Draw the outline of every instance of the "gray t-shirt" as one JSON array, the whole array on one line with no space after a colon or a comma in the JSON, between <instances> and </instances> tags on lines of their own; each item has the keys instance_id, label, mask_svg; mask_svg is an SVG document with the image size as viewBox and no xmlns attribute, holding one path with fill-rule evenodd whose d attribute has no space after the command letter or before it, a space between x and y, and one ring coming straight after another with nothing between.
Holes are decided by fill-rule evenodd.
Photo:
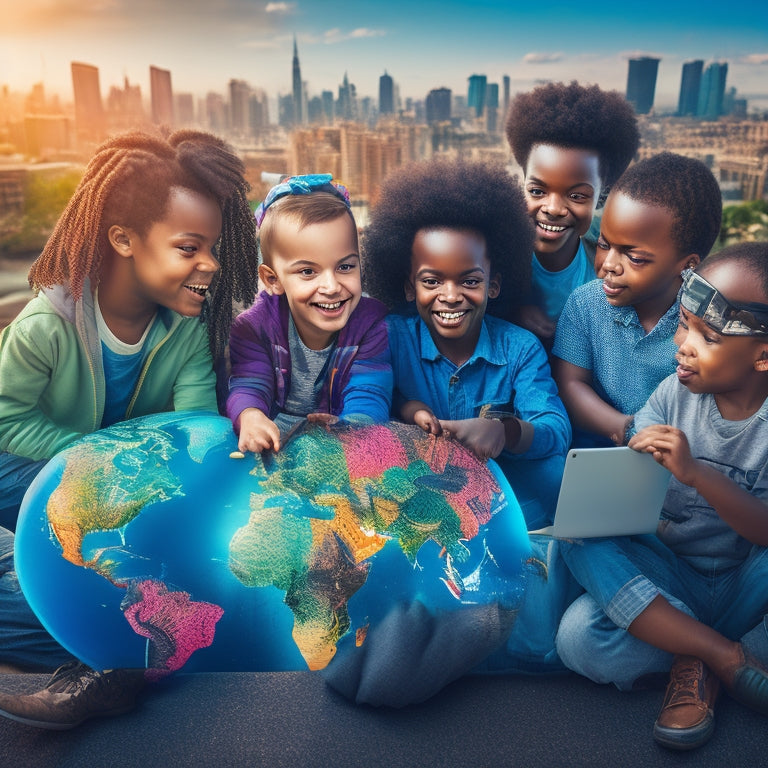
<instances>
[{"instance_id":1,"label":"gray t-shirt","mask_svg":"<svg viewBox=\"0 0 768 768\"><path fill-rule=\"evenodd\" d=\"M291 366L290 387L286 397L284 410L276 416L275 422L283 435L299 421L311 413L315 413L325 375L328 359L335 345L335 341L322 350L313 350L304 345L297 331L292 317L290 317L288 338Z\"/></svg>"},{"instance_id":2,"label":"gray t-shirt","mask_svg":"<svg viewBox=\"0 0 768 768\"><path fill-rule=\"evenodd\" d=\"M749 418L738 421L727 421L720 415L713 394L693 394L677 380L676 374L664 379L635 417L637 431L652 424L668 424L683 430L688 440L692 455L723 473L751 494L768 502L768 400ZM657 534L667 546L701 572L717 571L738 565L746 558L752 544L735 532L695 490L671 477Z\"/></svg>"}]
</instances>

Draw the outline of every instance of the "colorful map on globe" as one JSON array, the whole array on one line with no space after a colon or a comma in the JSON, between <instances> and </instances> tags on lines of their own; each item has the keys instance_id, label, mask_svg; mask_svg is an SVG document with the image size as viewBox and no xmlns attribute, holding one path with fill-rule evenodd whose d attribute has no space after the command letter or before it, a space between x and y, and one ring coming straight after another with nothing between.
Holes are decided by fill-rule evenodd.
<instances>
[{"instance_id":1,"label":"colorful map on globe","mask_svg":"<svg viewBox=\"0 0 768 768\"><path fill-rule=\"evenodd\" d=\"M351 633L360 645L381 604L413 594L442 607L515 598L515 581L528 543L522 526L494 547L485 534L489 522L511 502L488 467L454 441L425 434L417 428L392 422L380 425L331 427L300 424L278 453L232 458L236 443L229 420L212 414L180 413L134 419L89 435L52 460L27 494L17 534L17 568L26 595L48 629L72 652L103 667L127 665L102 646L124 642L99 635L101 616L88 614L89 601L120 615L125 629L143 644L144 664L156 676L182 668L196 651L218 645L219 623L236 616L240 626L261 621L273 644L294 645L309 669L322 669L334 657L339 639ZM395 568L409 580L410 586L378 579L377 594L365 594L372 569ZM78 584L74 571L85 571L108 584L118 597L91 596L94 582ZM230 656L249 651L229 648Z\"/></svg>"}]
</instances>

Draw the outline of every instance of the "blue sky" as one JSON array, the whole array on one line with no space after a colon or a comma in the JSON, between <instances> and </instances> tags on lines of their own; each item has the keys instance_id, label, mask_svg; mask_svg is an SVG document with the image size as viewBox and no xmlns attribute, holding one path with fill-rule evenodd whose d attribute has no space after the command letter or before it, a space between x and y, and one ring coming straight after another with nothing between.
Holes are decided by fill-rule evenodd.
<instances>
[{"instance_id":1,"label":"blue sky","mask_svg":"<svg viewBox=\"0 0 768 768\"><path fill-rule=\"evenodd\" d=\"M386 70L393 76L403 97L423 98L431 88L443 86L465 93L468 75L485 73L493 83L509 74L513 93L545 80L578 80L624 91L628 57L642 53L661 57L656 105L676 104L682 63L693 58L729 61L728 86L736 86L741 94L768 97L768 1L760 0L713 4L683 0L646 0L642 3L570 2L523 3L516 1L399 0L342 2L335 0L297 0L291 3L262 0L0 0L0 84L26 91L33 82L43 80L47 90L71 99L70 61L79 60L100 68L102 92L128 78L148 94L149 64L171 69L174 90L203 94L209 90L224 92L229 78L241 78L273 95L290 90L293 36L297 37L303 77L312 96L327 88L335 92L346 71L361 96L378 96L378 77Z\"/></svg>"}]
</instances>

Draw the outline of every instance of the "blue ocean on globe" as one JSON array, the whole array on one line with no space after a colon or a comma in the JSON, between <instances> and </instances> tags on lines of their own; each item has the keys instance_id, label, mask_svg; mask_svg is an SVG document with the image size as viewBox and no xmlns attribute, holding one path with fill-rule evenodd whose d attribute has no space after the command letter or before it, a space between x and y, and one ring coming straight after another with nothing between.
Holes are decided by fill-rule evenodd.
<instances>
[{"instance_id":1,"label":"blue ocean on globe","mask_svg":"<svg viewBox=\"0 0 768 768\"><path fill-rule=\"evenodd\" d=\"M177 412L134 419L88 435L53 458L27 492L17 526L16 563L22 589L44 626L65 648L94 668L144 668L157 677L175 671L220 671L324 669L341 646L360 647L388 614L416 603L435 615L481 606L517 607L525 589L524 563L530 551L521 511L507 483L492 463L483 464L456 442L398 423L328 427L301 423L278 453L237 455L237 441L228 420L213 413Z\"/></svg>"}]
</instances>

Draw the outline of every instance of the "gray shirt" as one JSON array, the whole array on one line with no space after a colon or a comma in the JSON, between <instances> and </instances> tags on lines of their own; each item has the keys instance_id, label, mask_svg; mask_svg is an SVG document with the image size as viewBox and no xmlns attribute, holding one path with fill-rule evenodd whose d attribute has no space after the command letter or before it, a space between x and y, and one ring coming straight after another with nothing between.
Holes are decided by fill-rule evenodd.
<instances>
[{"instance_id":1,"label":"gray shirt","mask_svg":"<svg viewBox=\"0 0 768 768\"><path fill-rule=\"evenodd\" d=\"M749 493L768 502L768 399L752 417L738 421L727 421L721 415L712 394L693 394L677 380L676 374L664 379L635 418L636 430L652 424L668 424L682 430L688 439L692 455L726 475ZM741 564L753 545L735 532L695 490L671 477L657 534L663 542L700 572L719 571Z\"/></svg>"}]
</instances>

